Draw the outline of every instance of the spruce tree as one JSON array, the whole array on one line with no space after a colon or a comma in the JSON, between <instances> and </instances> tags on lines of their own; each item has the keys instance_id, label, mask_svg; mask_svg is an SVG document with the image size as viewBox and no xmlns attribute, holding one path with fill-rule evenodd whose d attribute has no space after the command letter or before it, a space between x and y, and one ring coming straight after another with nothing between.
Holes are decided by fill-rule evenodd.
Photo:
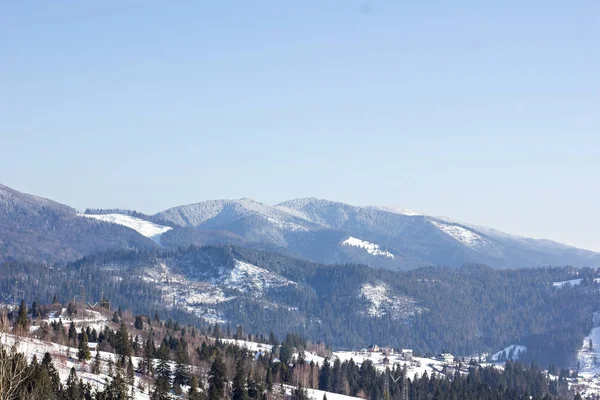
<instances>
[{"instance_id":1,"label":"spruce tree","mask_svg":"<svg viewBox=\"0 0 600 400\"><path fill-rule=\"evenodd\" d=\"M72 367L68 378L66 382L65 393L65 400L81 400L81 393L79 383L76 372L74 367Z\"/></svg>"},{"instance_id":2,"label":"spruce tree","mask_svg":"<svg viewBox=\"0 0 600 400\"><path fill-rule=\"evenodd\" d=\"M29 320L27 316L27 309L26 304L24 300L21 300L21 302L18 311L18 317L16 322L17 328L23 332L27 332L29 327Z\"/></svg>"},{"instance_id":3,"label":"spruce tree","mask_svg":"<svg viewBox=\"0 0 600 400\"><path fill-rule=\"evenodd\" d=\"M143 328L143 320L141 316L139 315L135 317L135 321L134 326L137 330L142 330Z\"/></svg>"},{"instance_id":4,"label":"spruce tree","mask_svg":"<svg viewBox=\"0 0 600 400\"><path fill-rule=\"evenodd\" d=\"M196 376L192 376L190 380L190 387L188 393L188 400L201 400L201 394L199 391L199 384L198 380Z\"/></svg>"},{"instance_id":5,"label":"spruce tree","mask_svg":"<svg viewBox=\"0 0 600 400\"><path fill-rule=\"evenodd\" d=\"M236 366L235 375L233 379L232 388L232 400L248 400L248 394L246 386L246 376L247 374L243 357L240 357L237 361Z\"/></svg>"},{"instance_id":6,"label":"spruce tree","mask_svg":"<svg viewBox=\"0 0 600 400\"><path fill-rule=\"evenodd\" d=\"M217 353L209 371L208 379L209 383L208 394L208 400L221 400L224 396L225 392L225 387L227 379L226 374L227 374L226 367L225 363L223 362L221 354Z\"/></svg>"},{"instance_id":7,"label":"spruce tree","mask_svg":"<svg viewBox=\"0 0 600 400\"><path fill-rule=\"evenodd\" d=\"M77 343L78 334L77 333L74 322L71 322L69 327L68 334L68 339L70 344L72 345L76 345Z\"/></svg>"},{"instance_id":8,"label":"spruce tree","mask_svg":"<svg viewBox=\"0 0 600 400\"><path fill-rule=\"evenodd\" d=\"M129 357L127 365L126 373L127 375L127 380L128 384L132 386L134 385L135 377L134 369L131 357Z\"/></svg>"},{"instance_id":9,"label":"spruce tree","mask_svg":"<svg viewBox=\"0 0 600 400\"><path fill-rule=\"evenodd\" d=\"M174 384L183 385L187 385L190 378L190 374L186 365L189 364L189 357L187 351L187 344L182 338L178 343L175 353L175 362L176 362L174 374Z\"/></svg>"},{"instance_id":10,"label":"spruce tree","mask_svg":"<svg viewBox=\"0 0 600 400\"><path fill-rule=\"evenodd\" d=\"M91 356L91 355L88 343L88 336L86 330L82 328L81 338L79 342L78 349L78 357L79 361L86 361L90 360Z\"/></svg>"},{"instance_id":11,"label":"spruce tree","mask_svg":"<svg viewBox=\"0 0 600 400\"><path fill-rule=\"evenodd\" d=\"M163 400L169 398L169 394L171 387L171 371L170 367L168 363L168 359L163 356L162 355L159 359L156 369L156 373L153 391L151 399L154 400Z\"/></svg>"},{"instance_id":12,"label":"spruce tree","mask_svg":"<svg viewBox=\"0 0 600 400\"><path fill-rule=\"evenodd\" d=\"M97 374L101 373L100 372L101 362L99 351L96 351L96 352L93 364L92 365L92 373Z\"/></svg>"},{"instance_id":13,"label":"spruce tree","mask_svg":"<svg viewBox=\"0 0 600 400\"><path fill-rule=\"evenodd\" d=\"M115 376L106 388L105 393L105 399L126 400L132 399L132 396L130 396L127 385L124 379L120 370L118 369Z\"/></svg>"}]
</instances>

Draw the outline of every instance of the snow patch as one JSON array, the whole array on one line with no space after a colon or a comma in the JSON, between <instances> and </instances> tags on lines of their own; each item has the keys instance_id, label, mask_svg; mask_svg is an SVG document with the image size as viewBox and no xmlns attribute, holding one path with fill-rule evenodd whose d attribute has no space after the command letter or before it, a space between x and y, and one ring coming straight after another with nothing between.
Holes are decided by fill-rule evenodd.
<instances>
[{"instance_id":1,"label":"snow patch","mask_svg":"<svg viewBox=\"0 0 600 400\"><path fill-rule=\"evenodd\" d=\"M418 306L415 300L409 297L389 294L390 291L386 284L381 283L377 284L362 284L360 292L360 296L368 301L369 305L366 311L366 315L370 317L379 318L391 313L392 318L398 319L411 317L426 310L426 309Z\"/></svg>"},{"instance_id":2,"label":"snow patch","mask_svg":"<svg viewBox=\"0 0 600 400\"><path fill-rule=\"evenodd\" d=\"M419 212L404 208L393 206L376 206L372 208L374 208L383 211L401 215L408 216L422 216L425 215Z\"/></svg>"},{"instance_id":3,"label":"snow patch","mask_svg":"<svg viewBox=\"0 0 600 400\"><path fill-rule=\"evenodd\" d=\"M121 225L127 227L136 231L142 235L151 239L160 245L161 235L173 228L157 224L138 218L123 214L78 214L83 217L91 218L102 221Z\"/></svg>"},{"instance_id":4,"label":"snow patch","mask_svg":"<svg viewBox=\"0 0 600 400\"><path fill-rule=\"evenodd\" d=\"M475 247L480 245L489 243L489 240L470 230L458 225L441 223L436 221L431 220L430 222L443 232L450 236L461 243L469 247Z\"/></svg>"},{"instance_id":5,"label":"snow patch","mask_svg":"<svg viewBox=\"0 0 600 400\"><path fill-rule=\"evenodd\" d=\"M208 305L217 305L235 299L235 296L226 296L222 289L211 283L187 279L184 275L179 274L173 271L169 266L164 263L160 263L154 266L145 268L143 271L142 279L147 282L153 282L162 293L162 297L166 304L185 309L186 311L194 313L199 317L211 323L221 323L225 322L224 318L214 309L205 307Z\"/></svg>"},{"instance_id":6,"label":"snow patch","mask_svg":"<svg viewBox=\"0 0 600 400\"><path fill-rule=\"evenodd\" d=\"M505 361L509 359L514 361L518 359L520 355L526 352L527 350L526 346L518 345L510 345L491 356L491 361Z\"/></svg>"},{"instance_id":7,"label":"snow patch","mask_svg":"<svg viewBox=\"0 0 600 400\"><path fill-rule=\"evenodd\" d=\"M379 245L369 242L350 236L342 242L342 245L356 247L364 249L370 254L376 256L383 256L394 260L394 255L387 251L382 251Z\"/></svg>"},{"instance_id":8,"label":"snow patch","mask_svg":"<svg viewBox=\"0 0 600 400\"><path fill-rule=\"evenodd\" d=\"M268 288L281 287L291 285L296 285L296 283L286 279L265 269L252 264L236 260L234 268L225 276L222 282L226 287L244 292L249 292L257 296L261 296Z\"/></svg>"},{"instance_id":9,"label":"snow patch","mask_svg":"<svg viewBox=\"0 0 600 400\"><path fill-rule=\"evenodd\" d=\"M581 284L581 283L583 279L581 277L580 279L566 280L568 281L553 282L553 287L563 288L565 285L575 286Z\"/></svg>"},{"instance_id":10,"label":"snow patch","mask_svg":"<svg viewBox=\"0 0 600 400\"><path fill-rule=\"evenodd\" d=\"M593 314L593 321L594 327L588 336L584 338L582 346L578 354L578 363L580 367L579 374L585 377L592 377L600 373L600 311L598 311Z\"/></svg>"}]
</instances>

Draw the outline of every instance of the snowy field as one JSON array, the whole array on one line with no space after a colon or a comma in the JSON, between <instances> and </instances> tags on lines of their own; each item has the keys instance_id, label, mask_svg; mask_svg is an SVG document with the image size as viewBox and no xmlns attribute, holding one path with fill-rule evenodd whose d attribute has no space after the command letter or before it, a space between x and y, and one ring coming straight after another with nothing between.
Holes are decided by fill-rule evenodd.
<instances>
[{"instance_id":1,"label":"snowy field","mask_svg":"<svg viewBox=\"0 0 600 400\"><path fill-rule=\"evenodd\" d=\"M106 222L118 224L127 227L136 231L142 235L151 239L159 245L162 234L172 229L171 227L157 224L138 218L122 214L104 214L100 215L92 214L79 214L83 217L97 219Z\"/></svg>"},{"instance_id":2,"label":"snowy field","mask_svg":"<svg viewBox=\"0 0 600 400\"><path fill-rule=\"evenodd\" d=\"M357 247L366 250L370 254L374 256L382 256L387 258L394 259L394 255L387 251L383 251L380 249L380 245L369 242L351 236L342 242L342 245L346 246Z\"/></svg>"},{"instance_id":3,"label":"snowy field","mask_svg":"<svg viewBox=\"0 0 600 400\"><path fill-rule=\"evenodd\" d=\"M328 392L315 389L306 389L308 396L313 400L323 400L325 394L327 399L328 400L364 400L357 397L348 396L331 392ZM284 388L287 395L291 395L296 388L288 385L284 385Z\"/></svg>"},{"instance_id":4,"label":"snowy field","mask_svg":"<svg viewBox=\"0 0 600 400\"><path fill-rule=\"evenodd\" d=\"M553 287L563 288L566 284L567 285L573 286L581 284L581 283L583 279L579 278L581 279L577 279L569 280L565 281L553 282Z\"/></svg>"},{"instance_id":5,"label":"snowy field","mask_svg":"<svg viewBox=\"0 0 600 400\"><path fill-rule=\"evenodd\" d=\"M526 352L527 348L521 345L510 345L503 349L499 351L491 356L491 361L497 362L503 358L503 354L506 358L504 359L506 360L510 359L514 361L519 359L520 354Z\"/></svg>"},{"instance_id":6,"label":"snowy field","mask_svg":"<svg viewBox=\"0 0 600 400\"><path fill-rule=\"evenodd\" d=\"M469 247L475 247L479 245L489 243L489 240L470 230L457 225L440 223L441 222L432 221L430 222L443 232L456 240Z\"/></svg>"}]
</instances>

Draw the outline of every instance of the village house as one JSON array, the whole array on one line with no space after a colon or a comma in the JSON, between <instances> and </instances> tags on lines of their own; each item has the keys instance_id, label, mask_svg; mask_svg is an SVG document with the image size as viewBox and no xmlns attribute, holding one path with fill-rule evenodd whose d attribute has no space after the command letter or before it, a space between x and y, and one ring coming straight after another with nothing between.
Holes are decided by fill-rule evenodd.
<instances>
[{"instance_id":1,"label":"village house","mask_svg":"<svg viewBox=\"0 0 600 400\"><path fill-rule=\"evenodd\" d=\"M452 354L448 353L443 353L441 354L440 354L435 358L439 361L450 364L454 363L455 358Z\"/></svg>"},{"instance_id":2,"label":"village house","mask_svg":"<svg viewBox=\"0 0 600 400\"><path fill-rule=\"evenodd\" d=\"M373 353L375 352L379 352L380 350L379 346L375 344L372 345L368 348L369 352Z\"/></svg>"},{"instance_id":3,"label":"village house","mask_svg":"<svg viewBox=\"0 0 600 400\"><path fill-rule=\"evenodd\" d=\"M402 349L401 352L401 358L406 361L411 361L413 357L413 350L411 349Z\"/></svg>"}]
</instances>

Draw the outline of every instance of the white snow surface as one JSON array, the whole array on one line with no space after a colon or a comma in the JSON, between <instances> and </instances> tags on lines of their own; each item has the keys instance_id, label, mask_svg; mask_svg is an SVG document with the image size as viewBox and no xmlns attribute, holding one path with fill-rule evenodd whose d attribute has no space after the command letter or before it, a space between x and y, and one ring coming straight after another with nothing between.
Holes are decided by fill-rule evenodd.
<instances>
[{"instance_id":1,"label":"white snow surface","mask_svg":"<svg viewBox=\"0 0 600 400\"><path fill-rule=\"evenodd\" d=\"M380 282L376 284L362 284L360 292L360 296L368 300L369 304L366 314L371 317L378 318L385 316L389 312L394 319L399 319L411 317L418 313L425 311L425 308L419 307L414 299L404 296L394 295L386 284Z\"/></svg>"},{"instance_id":2,"label":"white snow surface","mask_svg":"<svg viewBox=\"0 0 600 400\"><path fill-rule=\"evenodd\" d=\"M148 282L153 282L157 288L161 290L163 298L166 304L170 304L175 307L179 307L195 314L199 317L210 323L225 323L226 321L220 313L211 306L232 300L236 297L232 296L226 296L222 289L213 283L191 280L182 275L175 272L166 263L160 263L157 265L148 267L143 270L142 279Z\"/></svg>"},{"instance_id":3,"label":"white snow surface","mask_svg":"<svg viewBox=\"0 0 600 400\"><path fill-rule=\"evenodd\" d=\"M235 345L238 347L247 349L252 352L256 353L257 352L271 352L273 346L269 344L260 343L247 341L245 340L240 340L224 338L225 339L219 339L224 343Z\"/></svg>"},{"instance_id":4,"label":"white snow surface","mask_svg":"<svg viewBox=\"0 0 600 400\"><path fill-rule=\"evenodd\" d=\"M511 350L513 351L513 354L511 358L514 361L518 359L520 354L526 352L527 349L526 346L520 345L510 345L505 348L492 355L491 358L492 361L498 361L501 357L504 352L508 360Z\"/></svg>"},{"instance_id":5,"label":"white snow surface","mask_svg":"<svg viewBox=\"0 0 600 400\"><path fill-rule=\"evenodd\" d=\"M387 356L381 352L372 352L339 351L333 352L333 356L340 359L341 362L352 360L360 366L364 361L369 360L373 363L374 367L380 371L384 371L388 367L392 368L393 365L398 364L400 367L407 366L408 376L412 378L416 374L422 376L426 371L429 377L434 372L439 373L442 371L444 363L438 360L430 358L413 357L412 361L405 361L400 354L395 354L387 355L389 361L389 365L384 364L382 360Z\"/></svg>"},{"instance_id":6,"label":"white snow surface","mask_svg":"<svg viewBox=\"0 0 600 400\"><path fill-rule=\"evenodd\" d=\"M157 288L161 290L165 303L182 308L193 313L211 323L222 323L226 322L222 315L214 306L235 299L237 294L229 290L234 290L252 295L257 298L262 298L268 289L292 285L296 285L296 283L265 269L246 262L235 260L234 268L229 269L222 266L209 281L192 279L181 273L164 262L143 269L142 279L155 284Z\"/></svg>"},{"instance_id":7,"label":"white snow surface","mask_svg":"<svg viewBox=\"0 0 600 400\"><path fill-rule=\"evenodd\" d=\"M325 394L328 400L363 400L359 398L336 393L323 391L316 389L306 389L309 398L313 400L323 400L323 397ZM289 385L284 385L286 395L291 395L297 388Z\"/></svg>"},{"instance_id":8,"label":"white snow surface","mask_svg":"<svg viewBox=\"0 0 600 400\"><path fill-rule=\"evenodd\" d=\"M594 326L588 336L584 338L582 346L578 354L578 361L580 365L580 375L587 377L592 377L600 373L600 311L594 312L593 319ZM590 347L590 340L592 346Z\"/></svg>"},{"instance_id":9,"label":"white snow surface","mask_svg":"<svg viewBox=\"0 0 600 400\"><path fill-rule=\"evenodd\" d=\"M350 236L342 242L342 245L356 247L364 249L370 254L374 256L382 256L387 258L394 259L394 255L387 251L383 251L380 249L380 245L376 244Z\"/></svg>"},{"instance_id":10,"label":"white snow surface","mask_svg":"<svg viewBox=\"0 0 600 400\"><path fill-rule=\"evenodd\" d=\"M123 214L80 214L82 217L91 218L107 222L121 225L127 227L136 231L142 235L151 239L160 245L160 237L166 232L172 229L171 227L157 224L138 218Z\"/></svg>"},{"instance_id":11,"label":"white snow surface","mask_svg":"<svg viewBox=\"0 0 600 400\"><path fill-rule=\"evenodd\" d=\"M239 290L243 292L249 292L257 296L261 296L266 289L291 285L296 285L296 283L286 279L265 269L252 264L236 260L235 265L231 272L222 279L222 283L229 288Z\"/></svg>"},{"instance_id":12,"label":"white snow surface","mask_svg":"<svg viewBox=\"0 0 600 400\"><path fill-rule=\"evenodd\" d=\"M401 215L410 216L422 216L425 214L405 208L393 206L370 206L367 208L371 208L383 211Z\"/></svg>"},{"instance_id":13,"label":"white snow surface","mask_svg":"<svg viewBox=\"0 0 600 400\"><path fill-rule=\"evenodd\" d=\"M581 283L583 279L581 277L580 279L576 279L570 280L565 281L553 282L553 287L563 288L565 285L575 286L581 284Z\"/></svg>"},{"instance_id":14,"label":"white snow surface","mask_svg":"<svg viewBox=\"0 0 600 400\"><path fill-rule=\"evenodd\" d=\"M489 243L489 240L485 238L473 231L458 225L442 223L438 221L430 220L431 223L443 232L450 236L461 243L469 247L476 247L483 244Z\"/></svg>"},{"instance_id":15,"label":"white snow surface","mask_svg":"<svg viewBox=\"0 0 600 400\"><path fill-rule=\"evenodd\" d=\"M300 212L291 213L289 209L283 209L265 204L246 198L234 200L213 200L192 204L176 207L169 209L157 214L161 218L171 221L181 226L199 226L213 219L217 219L223 222L236 220L242 217L253 215L257 215L267 220L274 225L282 229L294 231L303 230L307 230L306 224L311 225Z\"/></svg>"}]
</instances>

